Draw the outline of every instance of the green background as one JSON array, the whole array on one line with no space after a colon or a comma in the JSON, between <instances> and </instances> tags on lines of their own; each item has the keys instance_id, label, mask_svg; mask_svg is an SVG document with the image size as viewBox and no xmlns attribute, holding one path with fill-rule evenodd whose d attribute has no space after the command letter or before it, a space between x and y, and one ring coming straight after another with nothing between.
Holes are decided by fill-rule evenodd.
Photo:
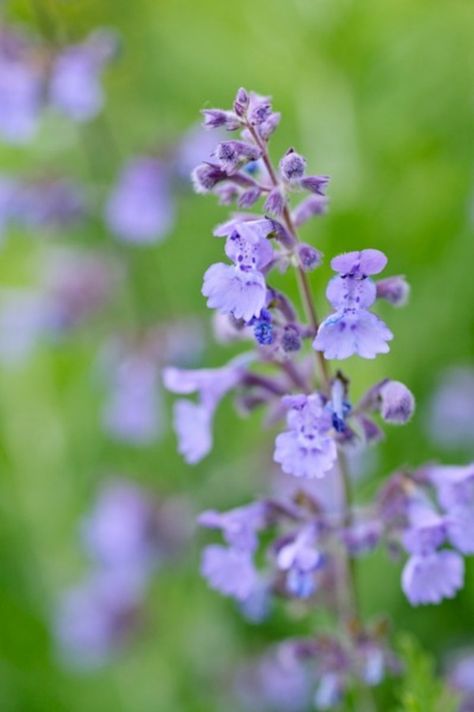
<instances>
[{"instance_id":1,"label":"green background","mask_svg":"<svg viewBox=\"0 0 474 712\"><path fill-rule=\"evenodd\" d=\"M0 147L1 171L19 173L53 168L88 182L100 201L125 157L153 146L171 145L196 119L202 106L228 106L240 85L271 95L284 118L272 144L275 159L291 144L307 156L311 170L331 175L329 215L305 227L301 234L329 256L350 248L379 247L389 256L389 273L404 273L413 287L408 308L379 310L395 334L390 354L373 362L351 359L346 366L357 394L386 374L408 383L420 403L415 419L406 428L391 430L380 449L372 478L362 483L362 497L393 469L434 458L463 463L468 453L445 453L426 437L427 400L444 366L470 363L474 352L474 280L473 276L474 166L474 5L471 0L175 0L24 0L4 5L5 16L49 34L52 21L60 39L79 39L97 25L117 27L122 38L122 54L106 73L107 103L104 116L82 129L47 115L35 143L23 148ZM198 575L199 536L182 559L160 571L149 592L147 622L141 635L108 667L87 675L64 670L55 656L48 626L56 595L88 569L78 542L77 525L105 474L121 472L161 493L187 493L196 512L205 507L238 505L263 490L270 468L271 434L261 430L259 415L243 421L226 402L219 411L214 452L194 469L182 464L169 425L164 442L141 450L114 443L101 434L97 421L102 396L93 378L98 345L117 328L194 315L206 322L208 316L200 291L202 275L210 262L220 260L222 245L211 237L211 228L226 215L212 200L181 192L177 223L166 243L143 250L117 246L98 220L54 241L109 249L127 264L128 285L106 314L53 348L44 344L22 368L0 371L0 711L109 710L152 712L208 712L237 709L229 696L232 670L247 653L263 651L266 644L310 623L289 620L280 610L260 628L244 623L231 603L208 590ZM359 567L362 602L367 615L388 611L397 629L410 631L441 661L450 648L472 641L474 613L474 569L470 561L465 589L454 600L437 607L410 609L399 588L400 567L380 552ZM33 285L45 240L15 231L4 244L0 266L1 285ZM326 266L311 276L321 313L327 309L322 292L329 273ZM231 352L210 346L204 356L205 364L222 364Z\"/></svg>"}]
</instances>

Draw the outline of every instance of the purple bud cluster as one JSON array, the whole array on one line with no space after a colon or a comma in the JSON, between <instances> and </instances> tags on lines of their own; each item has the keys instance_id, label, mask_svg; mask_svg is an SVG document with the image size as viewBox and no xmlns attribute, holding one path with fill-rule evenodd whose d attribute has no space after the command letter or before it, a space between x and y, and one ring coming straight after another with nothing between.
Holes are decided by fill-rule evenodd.
<instances>
[{"instance_id":1,"label":"purple bud cluster","mask_svg":"<svg viewBox=\"0 0 474 712\"><path fill-rule=\"evenodd\" d=\"M61 595L54 623L55 634L61 660L71 665L86 668L95 667L102 664L123 647L140 626L143 617L144 599L150 578L163 563L179 554L189 533L180 522L185 521L187 512L184 503L178 500L158 501L144 490L124 479L114 478L104 483L90 512L82 521L81 530L83 545L90 561L90 570L84 581L66 591Z\"/></svg>"},{"instance_id":2,"label":"purple bud cluster","mask_svg":"<svg viewBox=\"0 0 474 712\"><path fill-rule=\"evenodd\" d=\"M330 264L336 274L327 285L326 296L334 311L320 322L306 273L320 267L323 257L316 247L301 242L296 229L312 217L327 211L326 175L307 175L307 160L291 147L274 167L267 144L280 120L269 98L239 88L231 110L205 109L204 127L241 133L236 139L220 142L207 160L193 170L193 182L197 193L213 193L226 206L234 202L241 208L262 204L259 212L235 212L214 230L214 236L225 239L224 249L228 262L213 263L204 274L202 293L215 315L214 324L219 342L252 341L254 348L220 368L182 371L171 367L164 371L165 388L180 395L197 394L197 400L179 399L174 406L174 423L179 450L189 464L199 463L212 449L212 420L221 397L233 391L238 411L245 413L264 407L267 423L278 427L272 456L287 479L294 479L299 486L275 498L265 498L226 512L206 511L198 520L203 527L220 530L223 542L209 544L203 551L201 571L211 587L237 600L245 616L258 605L259 615L270 614L274 597L297 600L300 606L325 605L340 623L336 636L282 644L293 651L288 686L302 701L310 690L316 709L332 709L355 680L370 687L398 668L385 636L360 620L350 560L366 555L382 544L409 553L402 575L402 589L412 604L433 603L454 595L463 584L464 556L473 552L473 468L427 467L390 477L374 502L357 509L351 504L351 487L345 459L382 439L382 424L408 424L415 410L415 397L402 382L384 378L354 402L351 379L339 369L332 372L330 361L341 361L355 355L367 360L388 352L393 333L373 310L378 299L399 307L406 303L410 288L402 276L373 280L386 267L387 257L378 249L363 249L334 256ZM296 272L304 317L286 294L272 284L275 271L286 273L292 267ZM272 680L271 665L265 660L261 666L264 694L286 695L282 680Z\"/></svg>"},{"instance_id":3,"label":"purple bud cluster","mask_svg":"<svg viewBox=\"0 0 474 712\"><path fill-rule=\"evenodd\" d=\"M58 50L5 26L0 29L0 135L7 143L18 144L28 143L36 133L42 112L48 105L67 117L78 122L88 121L97 115L102 108L104 101L101 79L104 69L117 52L117 37L111 31L101 30L93 33L81 43Z\"/></svg>"}]
</instances>

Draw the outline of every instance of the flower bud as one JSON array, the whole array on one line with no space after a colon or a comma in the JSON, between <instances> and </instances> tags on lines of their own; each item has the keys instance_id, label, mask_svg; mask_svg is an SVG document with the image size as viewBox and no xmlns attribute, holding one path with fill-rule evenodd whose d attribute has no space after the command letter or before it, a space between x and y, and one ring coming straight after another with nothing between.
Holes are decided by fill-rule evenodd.
<instances>
[{"instance_id":1,"label":"flower bud","mask_svg":"<svg viewBox=\"0 0 474 712\"><path fill-rule=\"evenodd\" d=\"M376 294L377 298L386 300L394 306L399 307L403 306L407 303L410 291L410 286L404 277L400 275L397 275L380 280L376 282Z\"/></svg>"},{"instance_id":2,"label":"flower bud","mask_svg":"<svg viewBox=\"0 0 474 712\"><path fill-rule=\"evenodd\" d=\"M398 381L389 380L380 388L380 412L383 419L387 422L394 424L403 424L409 421L413 414L415 407L415 401L412 393L404 384Z\"/></svg>"},{"instance_id":3,"label":"flower bud","mask_svg":"<svg viewBox=\"0 0 474 712\"><path fill-rule=\"evenodd\" d=\"M298 245L297 256L299 265L303 271L311 271L322 264L322 253L310 245L305 243L303 243Z\"/></svg>"},{"instance_id":4,"label":"flower bud","mask_svg":"<svg viewBox=\"0 0 474 712\"><path fill-rule=\"evenodd\" d=\"M292 219L295 227L299 227L309 221L313 217L317 215L321 215L325 213L327 209L328 201L327 197L319 195L312 195L301 202L294 210L292 214Z\"/></svg>"},{"instance_id":5,"label":"flower bud","mask_svg":"<svg viewBox=\"0 0 474 712\"><path fill-rule=\"evenodd\" d=\"M294 151L294 149L290 148L280 162L280 171L284 180L290 183L298 183L304 174L306 164L306 160L300 155Z\"/></svg>"},{"instance_id":6,"label":"flower bud","mask_svg":"<svg viewBox=\"0 0 474 712\"><path fill-rule=\"evenodd\" d=\"M300 332L297 326L293 324L289 324L284 327L281 344L284 352L289 353L299 351L301 347L301 337Z\"/></svg>"},{"instance_id":7,"label":"flower bud","mask_svg":"<svg viewBox=\"0 0 474 712\"><path fill-rule=\"evenodd\" d=\"M230 131L237 130L241 125L239 118L232 112L226 111L219 109L206 109L201 112L204 118L203 127L209 129L219 128L223 127Z\"/></svg>"},{"instance_id":8,"label":"flower bud","mask_svg":"<svg viewBox=\"0 0 474 712\"><path fill-rule=\"evenodd\" d=\"M313 193L321 195L325 195L325 190L329 182L329 176L308 176L302 178L300 183L301 187Z\"/></svg>"},{"instance_id":9,"label":"flower bud","mask_svg":"<svg viewBox=\"0 0 474 712\"><path fill-rule=\"evenodd\" d=\"M268 119L261 124L258 129L260 137L264 140L267 141L274 132L278 126L281 120L281 116L280 112L272 112L268 118Z\"/></svg>"},{"instance_id":10,"label":"flower bud","mask_svg":"<svg viewBox=\"0 0 474 712\"><path fill-rule=\"evenodd\" d=\"M283 213L286 204L285 197L282 191L279 187L275 187L269 194L266 201L264 206L265 212L275 217L280 217Z\"/></svg>"},{"instance_id":11,"label":"flower bud","mask_svg":"<svg viewBox=\"0 0 474 712\"><path fill-rule=\"evenodd\" d=\"M228 178L227 174L218 166L208 163L201 163L192 172L191 177L194 189L196 193L205 193L209 192L220 182Z\"/></svg>"},{"instance_id":12,"label":"flower bud","mask_svg":"<svg viewBox=\"0 0 474 712\"><path fill-rule=\"evenodd\" d=\"M249 103L250 98L248 92L243 88L239 88L235 98L233 107L235 112L238 117L243 117L248 109Z\"/></svg>"},{"instance_id":13,"label":"flower bud","mask_svg":"<svg viewBox=\"0 0 474 712\"><path fill-rule=\"evenodd\" d=\"M259 187L255 186L256 187L251 187L243 192L238 199L238 203L239 207L246 209L252 207L257 201L260 197L261 191Z\"/></svg>"},{"instance_id":14,"label":"flower bud","mask_svg":"<svg viewBox=\"0 0 474 712\"><path fill-rule=\"evenodd\" d=\"M217 147L214 154L220 167L229 174L231 174L240 168L244 164L250 161L254 161L260 158L261 152L257 146L241 141L236 141L232 140L221 142Z\"/></svg>"}]
</instances>

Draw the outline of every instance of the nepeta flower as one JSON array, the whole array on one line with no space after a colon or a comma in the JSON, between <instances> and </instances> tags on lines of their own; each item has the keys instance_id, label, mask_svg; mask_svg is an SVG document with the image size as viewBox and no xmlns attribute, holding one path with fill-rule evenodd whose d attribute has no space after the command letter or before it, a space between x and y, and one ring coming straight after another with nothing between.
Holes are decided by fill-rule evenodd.
<instances>
[{"instance_id":1,"label":"nepeta flower","mask_svg":"<svg viewBox=\"0 0 474 712\"><path fill-rule=\"evenodd\" d=\"M435 486L440 503L446 513L447 528L448 536L453 546L464 554L474 554L474 464L463 467L452 467L432 466L427 468L425 472L429 479Z\"/></svg>"},{"instance_id":2,"label":"nepeta flower","mask_svg":"<svg viewBox=\"0 0 474 712\"><path fill-rule=\"evenodd\" d=\"M231 314L237 319L242 319L247 322L254 317L258 317L261 311L265 307L267 291L263 270L271 262L273 255L273 250L267 239L262 234L260 225L261 221L247 221L236 225L226 241L226 254L234 262L232 266L221 263L214 264L205 272L202 293L208 299L207 304L210 308L215 308L224 314Z\"/></svg>"},{"instance_id":3,"label":"nepeta flower","mask_svg":"<svg viewBox=\"0 0 474 712\"><path fill-rule=\"evenodd\" d=\"M295 537L280 548L277 555L277 562L278 568L287 573L286 585L291 594L299 598L308 598L316 591L315 571L321 567L324 561L323 554L315 547L316 539L314 527L305 527L299 531Z\"/></svg>"},{"instance_id":4,"label":"nepeta flower","mask_svg":"<svg viewBox=\"0 0 474 712\"><path fill-rule=\"evenodd\" d=\"M156 564L159 553L157 523L157 512L150 500L140 488L123 480L118 479L107 482L102 488L92 510L82 522L82 535L88 552L99 564L107 569L130 570L135 571L139 577L149 573L150 569Z\"/></svg>"},{"instance_id":5,"label":"nepeta flower","mask_svg":"<svg viewBox=\"0 0 474 712\"><path fill-rule=\"evenodd\" d=\"M127 242L148 244L162 240L172 227L174 218L174 204L170 188L170 178L167 167L161 160L151 157L142 157L130 160L121 173L116 184L109 197L106 209L106 220L111 231L120 239Z\"/></svg>"},{"instance_id":6,"label":"nepeta flower","mask_svg":"<svg viewBox=\"0 0 474 712\"><path fill-rule=\"evenodd\" d=\"M216 148L214 155L219 166L230 176L244 165L249 162L258 160L261 155L261 150L253 144L242 141L231 140L222 142Z\"/></svg>"},{"instance_id":7,"label":"nepeta flower","mask_svg":"<svg viewBox=\"0 0 474 712\"><path fill-rule=\"evenodd\" d=\"M116 650L121 648L136 625L138 608L140 604L140 593L135 583L129 580L124 572L109 571L105 572L100 571L94 574L82 584L67 591L62 595L56 614L55 633L60 649L61 659L74 666L89 668L103 664Z\"/></svg>"},{"instance_id":8,"label":"nepeta flower","mask_svg":"<svg viewBox=\"0 0 474 712\"><path fill-rule=\"evenodd\" d=\"M212 423L214 412L220 401L226 393L237 385L245 374L246 366L249 362L249 357L244 355L230 362L227 366L216 369L185 370L168 367L163 370L163 380L166 388L174 393L183 394L199 393L199 403L181 399L174 404L174 427L179 441L179 450L189 464L195 464L208 454L212 447Z\"/></svg>"},{"instance_id":9,"label":"nepeta flower","mask_svg":"<svg viewBox=\"0 0 474 712\"><path fill-rule=\"evenodd\" d=\"M331 267L340 274L329 282L326 295L336 312L321 323L313 345L316 350L323 351L326 359L344 359L354 354L371 359L379 353L387 353L389 349L387 342L394 337L381 319L367 309L374 303L376 296L376 288L369 276L380 272L385 266L387 261L385 255L377 250L365 250L340 255L332 260Z\"/></svg>"},{"instance_id":10,"label":"nepeta flower","mask_svg":"<svg viewBox=\"0 0 474 712\"><path fill-rule=\"evenodd\" d=\"M94 33L83 42L79 44L67 47L60 52L55 59L50 80L49 94L52 105L74 121L82 122L87 121L97 115L104 105L104 96L101 84L101 76L106 65L116 51L117 40L113 33L106 31L100 31Z\"/></svg>"},{"instance_id":11,"label":"nepeta flower","mask_svg":"<svg viewBox=\"0 0 474 712\"><path fill-rule=\"evenodd\" d=\"M206 511L201 514L198 519L198 523L202 526L209 528L216 528L221 530L226 541L229 545L237 549L252 552L258 547L257 532L265 526L266 522L266 508L264 504L260 502L256 502L249 505L233 509L222 513L212 510Z\"/></svg>"},{"instance_id":12,"label":"nepeta flower","mask_svg":"<svg viewBox=\"0 0 474 712\"><path fill-rule=\"evenodd\" d=\"M201 566L201 573L207 580L210 586L224 595L235 598L240 601L246 600L254 590L258 582L258 576L252 560L252 555L248 551L220 545L209 545L204 549Z\"/></svg>"},{"instance_id":13,"label":"nepeta flower","mask_svg":"<svg viewBox=\"0 0 474 712\"><path fill-rule=\"evenodd\" d=\"M331 434L332 424L331 414L326 408L321 396L316 393L308 396L304 395L283 397L282 402L288 410L287 420L288 430L278 435L275 442L274 460L281 464L283 471L288 474L292 474L297 477L314 478L322 477L332 468L337 456L336 444Z\"/></svg>"},{"instance_id":14,"label":"nepeta flower","mask_svg":"<svg viewBox=\"0 0 474 712\"><path fill-rule=\"evenodd\" d=\"M474 418L474 369L457 367L449 370L442 375L440 382L436 389L430 404L430 412L428 422L430 435L435 443L440 443L443 447L453 449L460 448L474 450L473 426Z\"/></svg>"},{"instance_id":15,"label":"nepeta flower","mask_svg":"<svg viewBox=\"0 0 474 712\"><path fill-rule=\"evenodd\" d=\"M109 391L103 409L102 419L105 430L114 438L135 445L141 445L148 444L156 440L162 433L161 403L157 367L153 360L145 354L136 353L132 352L120 354L115 363L111 363L108 377L110 382Z\"/></svg>"},{"instance_id":16,"label":"nepeta flower","mask_svg":"<svg viewBox=\"0 0 474 712\"><path fill-rule=\"evenodd\" d=\"M300 181L304 174L306 165L306 159L302 156L292 149L289 149L280 162L280 172L283 180L291 184L299 184Z\"/></svg>"},{"instance_id":17,"label":"nepeta flower","mask_svg":"<svg viewBox=\"0 0 474 712\"><path fill-rule=\"evenodd\" d=\"M460 555L451 551L443 550L423 556L419 555L411 556L404 567L402 577L402 589L412 605L429 604L439 604L443 598L452 598L463 585L464 575L464 562Z\"/></svg>"},{"instance_id":18,"label":"nepeta flower","mask_svg":"<svg viewBox=\"0 0 474 712\"><path fill-rule=\"evenodd\" d=\"M42 86L43 78L41 69L35 57L34 49L28 41L8 29L1 29L0 34L0 134L5 141L14 144L22 144L30 140L36 132L42 100Z\"/></svg>"},{"instance_id":19,"label":"nepeta flower","mask_svg":"<svg viewBox=\"0 0 474 712\"><path fill-rule=\"evenodd\" d=\"M408 300L410 292L410 286L404 276L394 276L376 281L376 293L377 299L384 299L394 306L399 307L405 306Z\"/></svg>"}]
</instances>

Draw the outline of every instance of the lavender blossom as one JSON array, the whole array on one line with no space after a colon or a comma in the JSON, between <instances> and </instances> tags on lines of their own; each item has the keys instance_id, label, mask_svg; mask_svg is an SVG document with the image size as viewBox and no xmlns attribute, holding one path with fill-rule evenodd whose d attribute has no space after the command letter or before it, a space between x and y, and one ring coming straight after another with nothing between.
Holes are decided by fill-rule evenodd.
<instances>
[{"instance_id":1,"label":"lavender blossom","mask_svg":"<svg viewBox=\"0 0 474 712\"><path fill-rule=\"evenodd\" d=\"M60 52L55 59L50 80L49 92L51 104L61 112L73 120L79 122L89 121L101 111L104 103L104 95L101 84L101 77L105 67L116 51L117 39L114 34L108 31L100 31L92 34L82 43L67 47Z\"/></svg>"},{"instance_id":2,"label":"lavender blossom","mask_svg":"<svg viewBox=\"0 0 474 712\"><path fill-rule=\"evenodd\" d=\"M126 575L114 571L96 573L83 583L65 592L59 602L55 624L55 631L62 660L72 666L83 668L98 667L123 646L137 624L139 592L134 581L130 581Z\"/></svg>"},{"instance_id":3,"label":"lavender blossom","mask_svg":"<svg viewBox=\"0 0 474 712\"><path fill-rule=\"evenodd\" d=\"M84 520L82 524L83 539L87 550L94 560L107 570L130 571L136 572L138 580L149 573L158 560L160 553L158 535L158 520L157 511L152 502L140 488L124 480L117 479L106 482L103 486L92 510Z\"/></svg>"},{"instance_id":4,"label":"lavender blossom","mask_svg":"<svg viewBox=\"0 0 474 712\"><path fill-rule=\"evenodd\" d=\"M419 555L414 555L409 558L403 570L402 581L402 589L412 605L429 604L439 604L443 598L452 598L463 585L464 577L464 562L460 555L452 551L444 550L423 556Z\"/></svg>"},{"instance_id":5,"label":"lavender blossom","mask_svg":"<svg viewBox=\"0 0 474 712\"><path fill-rule=\"evenodd\" d=\"M161 241L172 228L174 220L174 207L170 187L170 177L166 165L161 161L152 157L133 158L123 169L109 197L106 209L106 219L108 226L114 235L124 242L139 244L148 244Z\"/></svg>"},{"instance_id":6,"label":"lavender blossom","mask_svg":"<svg viewBox=\"0 0 474 712\"><path fill-rule=\"evenodd\" d=\"M31 140L37 129L41 106L43 75L40 64L35 56L35 49L28 39L22 37L11 30L1 28L0 33L0 136L7 142L13 144L24 144Z\"/></svg>"},{"instance_id":7,"label":"lavender blossom","mask_svg":"<svg viewBox=\"0 0 474 712\"><path fill-rule=\"evenodd\" d=\"M131 351L127 353L119 354L109 365L109 392L103 408L102 420L105 430L114 438L135 445L145 445L156 441L162 434L161 400L160 395L157 365L149 354Z\"/></svg>"},{"instance_id":8,"label":"lavender blossom","mask_svg":"<svg viewBox=\"0 0 474 712\"><path fill-rule=\"evenodd\" d=\"M241 222L229 236L226 241L226 254L234 262L233 266L220 263L212 265L205 274L202 290L203 295L208 298L207 305L211 308L215 308L224 314L231 314L237 319L242 319L247 322L253 317L258 317L266 302L266 285L264 275L262 271L271 261L273 254L273 250L268 242L250 222Z\"/></svg>"},{"instance_id":9,"label":"lavender blossom","mask_svg":"<svg viewBox=\"0 0 474 712\"><path fill-rule=\"evenodd\" d=\"M313 394L309 396L301 395L284 397L283 402L288 410L287 422L288 430L277 436L275 443L274 460L280 464L284 472L298 477L309 478L321 478L332 468L337 456L335 441L331 436L332 420L319 394Z\"/></svg>"},{"instance_id":10,"label":"lavender blossom","mask_svg":"<svg viewBox=\"0 0 474 712\"><path fill-rule=\"evenodd\" d=\"M174 412L174 426L178 439L180 452L189 464L194 464L198 462L209 453L212 447L212 423L214 412L223 396L240 382L245 373L246 366L250 361L245 355L232 361L226 366L219 369L183 370L170 367L164 369L163 374L164 385L171 392L186 395L197 391L199 395L199 404L186 400L176 401Z\"/></svg>"},{"instance_id":11,"label":"lavender blossom","mask_svg":"<svg viewBox=\"0 0 474 712\"><path fill-rule=\"evenodd\" d=\"M444 448L453 450L459 448L470 450L474 449L473 427L474 417L474 369L457 367L446 371L442 374L438 385L431 400L428 421L429 434L434 442L440 445Z\"/></svg>"},{"instance_id":12,"label":"lavender blossom","mask_svg":"<svg viewBox=\"0 0 474 712\"><path fill-rule=\"evenodd\" d=\"M333 259L330 266L340 274L330 281L326 294L332 305L337 311L321 323L313 345L316 350L323 351L326 359L344 359L356 353L363 358L373 359L379 353L387 353L389 349L387 342L394 337L382 320L367 310L376 299L376 288L368 276L379 273L385 266L387 261L385 255L377 250L365 250L341 255Z\"/></svg>"},{"instance_id":13,"label":"lavender blossom","mask_svg":"<svg viewBox=\"0 0 474 712\"><path fill-rule=\"evenodd\" d=\"M201 573L207 580L210 586L224 595L232 597L240 601L245 601L252 593L258 582L257 574L253 563L251 554L247 551L219 545L210 545L204 549L201 567Z\"/></svg>"}]
</instances>

